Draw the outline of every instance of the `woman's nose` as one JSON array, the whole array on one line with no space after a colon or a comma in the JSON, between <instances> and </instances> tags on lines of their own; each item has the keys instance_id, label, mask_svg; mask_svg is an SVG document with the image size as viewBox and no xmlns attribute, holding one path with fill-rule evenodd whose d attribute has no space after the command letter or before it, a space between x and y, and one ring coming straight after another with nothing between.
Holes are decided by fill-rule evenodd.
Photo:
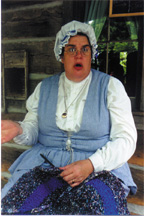
<instances>
[{"instance_id":1,"label":"woman's nose","mask_svg":"<svg viewBox=\"0 0 144 216\"><path fill-rule=\"evenodd\" d=\"M82 53L81 50L77 50L76 53L76 57L82 57Z\"/></svg>"}]
</instances>

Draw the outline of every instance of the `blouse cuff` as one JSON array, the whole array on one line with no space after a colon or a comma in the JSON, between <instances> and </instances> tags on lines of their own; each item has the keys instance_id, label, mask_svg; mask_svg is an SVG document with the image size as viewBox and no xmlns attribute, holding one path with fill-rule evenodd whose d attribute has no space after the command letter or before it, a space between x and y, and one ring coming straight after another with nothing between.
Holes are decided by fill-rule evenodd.
<instances>
[{"instance_id":1,"label":"blouse cuff","mask_svg":"<svg viewBox=\"0 0 144 216\"><path fill-rule=\"evenodd\" d=\"M23 129L23 133L22 134L17 136L13 139L15 143L19 144L20 145L31 145L29 141L29 136L28 138L29 131L29 127L28 129L27 125L24 125L26 124L20 121L18 121L18 122L22 128Z\"/></svg>"},{"instance_id":2,"label":"blouse cuff","mask_svg":"<svg viewBox=\"0 0 144 216\"><path fill-rule=\"evenodd\" d=\"M88 158L91 160L91 161L93 165L94 169L95 172L99 172L103 170L104 169L104 165L103 160L100 154L97 154L97 152L95 153Z\"/></svg>"}]
</instances>

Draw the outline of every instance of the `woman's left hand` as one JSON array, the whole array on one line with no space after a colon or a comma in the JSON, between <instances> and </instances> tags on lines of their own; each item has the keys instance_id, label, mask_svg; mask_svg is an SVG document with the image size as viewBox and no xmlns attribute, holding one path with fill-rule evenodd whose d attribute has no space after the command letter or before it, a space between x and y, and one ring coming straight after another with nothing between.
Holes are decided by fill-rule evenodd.
<instances>
[{"instance_id":1,"label":"woman's left hand","mask_svg":"<svg viewBox=\"0 0 144 216\"><path fill-rule=\"evenodd\" d=\"M84 160L77 161L73 163L63 167L58 168L61 170L63 170L61 174L59 175L72 187L73 187L77 186L85 180L94 170L93 166L90 160L88 159Z\"/></svg>"}]
</instances>

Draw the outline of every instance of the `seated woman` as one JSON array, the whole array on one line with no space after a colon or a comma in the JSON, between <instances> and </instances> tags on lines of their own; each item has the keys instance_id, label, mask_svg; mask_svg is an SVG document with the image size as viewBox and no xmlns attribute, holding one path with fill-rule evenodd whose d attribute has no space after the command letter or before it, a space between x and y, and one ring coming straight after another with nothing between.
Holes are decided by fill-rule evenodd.
<instances>
[{"instance_id":1,"label":"seated woman","mask_svg":"<svg viewBox=\"0 0 144 216\"><path fill-rule=\"evenodd\" d=\"M137 189L132 177L127 162L134 152L136 147L137 134L132 115L130 101L121 82L115 78L101 72L91 69L91 60L96 54L97 45L94 30L90 25L76 21L72 21L61 28L57 35L54 50L56 59L64 64L65 72L60 73L45 79L37 86L34 92L29 98L27 102L28 113L23 121L18 123L6 120L2 121L2 143L6 142L12 139L18 144L33 145L32 148L24 152L13 164L9 169L12 175L8 182L2 190L2 214L40 214L44 215L57 214L68 215L83 214L99 214L106 215L129 214L127 207L126 198L129 192L135 194Z\"/></svg>"}]
</instances>

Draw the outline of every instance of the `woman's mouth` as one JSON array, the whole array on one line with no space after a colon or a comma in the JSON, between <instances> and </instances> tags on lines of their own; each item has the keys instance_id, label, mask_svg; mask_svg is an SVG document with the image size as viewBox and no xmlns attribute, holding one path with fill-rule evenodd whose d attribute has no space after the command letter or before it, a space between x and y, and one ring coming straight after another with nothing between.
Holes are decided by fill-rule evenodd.
<instances>
[{"instance_id":1,"label":"woman's mouth","mask_svg":"<svg viewBox=\"0 0 144 216\"><path fill-rule=\"evenodd\" d=\"M78 63L74 65L74 68L77 70L81 70L83 66L82 64Z\"/></svg>"}]
</instances>

